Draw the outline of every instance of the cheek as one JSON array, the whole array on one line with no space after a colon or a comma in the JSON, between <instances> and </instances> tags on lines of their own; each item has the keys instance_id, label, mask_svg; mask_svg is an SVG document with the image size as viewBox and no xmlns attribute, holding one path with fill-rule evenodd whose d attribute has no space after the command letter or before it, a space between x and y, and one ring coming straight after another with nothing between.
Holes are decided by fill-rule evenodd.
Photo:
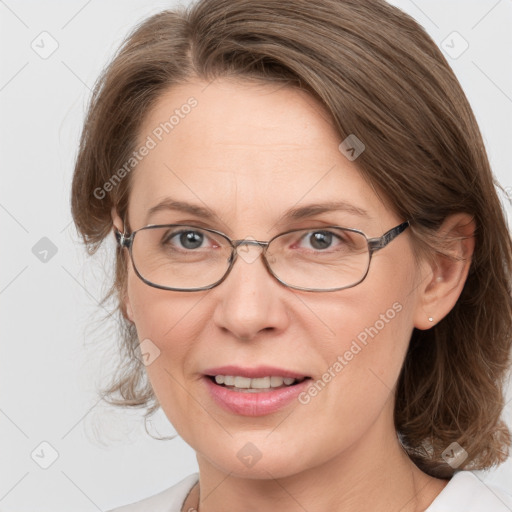
<instances>
[{"instance_id":1,"label":"cheek","mask_svg":"<svg viewBox=\"0 0 512 512\"><path fill-rule=\"evenodd\" d=\"M198 340L201 326L200 313L200 303L203 297L202 293L192 294L184 292L176 292L161 290L148 286L135 276L131 275L128 281L128 295L139 340L141 344L141 351L150 353L149 360L146 369L155 393L161 402L160 395L163 391L178 386L178 382L183 382L183 376L186 372L190 359L189 355L193 347L191 340Z\"/></svg>"},{"instance_id":2,"label":"cheek","mask_svg":"<svg viewBox=\"0 0 512 512\"><path fill-rule=\"evenodd\" d=\"M326 302L324 321L333 328L332 341L321 349L325 371L304 396L304 403L316 400L316 396L323 395L322 400L327 401L326 407L331 408L334 414L344 418L348 415L361 417L378 413L392 394L404 360L412 331L414 309L410 294L410 285L405 277L402 284L396 282L394 287L373 285L371 290L366 290L363 284L359 290L354 289L349 298L348 294L338 299L338 308Z\"/></svg>"},{"instance_id":3,"label":"cheek","mask_svg":"<svg viewBox=\"0 0 512 512\"><path fill-rule=\"evenodd\" d=\"M198 292L193 294L184 292L176 292L158 289L147 285L131 272L128 281L128 302L133 313L133 318L140 340L148 338L158 345L162 345L166 339L171 338L178 339L178 343L172 345L179 347L179 340L184 338L178 334L186 330L193 332L195 327L199 322L193 320L198 318L199 308L198 306L204 294Z\"/></svg>"}]
</instances>

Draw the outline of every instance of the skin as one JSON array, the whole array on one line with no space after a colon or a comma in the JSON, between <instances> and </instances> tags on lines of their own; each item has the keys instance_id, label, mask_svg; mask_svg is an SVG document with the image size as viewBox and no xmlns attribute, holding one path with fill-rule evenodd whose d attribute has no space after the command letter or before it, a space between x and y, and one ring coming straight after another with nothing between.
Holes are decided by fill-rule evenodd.
<instances>
[{"instance_id":1,"label":"skin","mask_svg":"<svg viewBox=\"0 0 512 512\"><path fill-rule=\"evenodd\" d=\"M454 252L465 257L466 261L417 261L409 229L375 255L367 278L355 288L334 292L316 293L293 290L280 284L267 272L260 257L249 263L239 257L227 280L208 291L186 292L158 290L139 280L129 262L126 302L126 316L135 323L140 341L149 338L161 353L146 369L160 404L179 434L196 451L200 475L199 488L192 491L182 509L196 508L207 512L240 511L357 511L404 512L425 510L447 483L422 473L399 446L393 422L394 390L413 328L427 329L446 315L455 304L466 278L473 246L471 238L454 246ZM139 164L133 173L128 216L132 231L147 224L188 223L220 230L235 239L267 240L286 229L340 225L359 229L374 238L404 221L380 200L357 170L357 160L351 162L337 149L341 141L321 106L306 94L293 89L223 79L208 85L198 81L174 87L162 95L141 126L140 142L192 95L199 103ZM403 308L355 358L307 405L296 402L275 413L258 417L239 416L219 408L206 391L202 377L204 369L227 364L246 366L270 365L285 368L319 379L365 328L371 326L396 302ZM288 207L339 199L368 212L368 217L344 211L324 213L293 223L279 223ZM160 211L147 219L148 210L167 196L211 209L218 216L212 221L173 211ZM464 215L450 217L442 228L449 234L471 232L472 224ZM250 441L263 455L250 469L241 463L236 453ZM122 221L113 210L114 224L122 230Z\"/></svg>"}]
</instances>

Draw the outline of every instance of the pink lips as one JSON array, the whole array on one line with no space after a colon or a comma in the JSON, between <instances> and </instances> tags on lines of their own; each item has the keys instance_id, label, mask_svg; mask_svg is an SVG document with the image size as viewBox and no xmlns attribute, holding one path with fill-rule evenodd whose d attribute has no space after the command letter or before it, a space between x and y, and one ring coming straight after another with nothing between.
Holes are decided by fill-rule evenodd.
<instances>
[{"instance_id":1,"label":"pink lips","mask_svg":"<svg viewBox=\"0 0 512 512\"><path fill-rule=\"evenodd\" d=\"M233 366L225 366L206 370L204 380L207 389L215 403L227 411L233 413L244 416L261 416L276 412L295 400L300 393L307 388L310 378L297 384L280 388L270 391L265 391L252 393L240 391L234 391L229 388L216 384L211 377L218 375L226 375L241 376L249 378L256 378L268 376L279 376L300 379L306 376L296 372L273 367L263 366L255 368L244 368Z\"/></svg>"}]
</instances>

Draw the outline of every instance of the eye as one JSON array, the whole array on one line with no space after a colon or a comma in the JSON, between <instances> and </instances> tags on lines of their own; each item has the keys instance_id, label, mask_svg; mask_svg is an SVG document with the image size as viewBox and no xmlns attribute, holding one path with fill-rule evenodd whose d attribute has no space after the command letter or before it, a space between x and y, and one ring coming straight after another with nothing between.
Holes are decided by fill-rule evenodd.
<instances>
[{"instance_id":1,"label":"eye","mask_svg":"<svg viewBox=\"0 0 512 512\"><path fill-rule=\"evenodd\" d=\"M315 250L323 250L331 248L334 245L340 245L342 246L347 243L347 240L336 234L330 231L320 230L317 230L308 232L302 236L299 242L303 242L306 244L305 248L311 248Z\"/></svg>"},{"instance_id":2,"label":"eye","mask_svg":"<svg viewBox=\"0 0 512 512\"><path fill-rule=\"evenodd\" d=\"M203 247L208 248L208 243L204 247L202 243L206 243L209 239L215 248L216 245L213 240L210 240L205 232L201 230L193 229L183 229L178 231L167 231L162 238L161 244L166 247L190 250L195 250Z\"/></svg>"}]
</instances>

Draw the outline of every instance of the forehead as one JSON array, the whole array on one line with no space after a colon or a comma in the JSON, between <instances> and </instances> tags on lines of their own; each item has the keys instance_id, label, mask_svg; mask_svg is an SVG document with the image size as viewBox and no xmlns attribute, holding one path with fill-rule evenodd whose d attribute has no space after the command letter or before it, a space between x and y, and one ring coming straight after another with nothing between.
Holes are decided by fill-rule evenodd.
<instances>
[{"instance_id":1,"label":"forehead","mask_svg":"<svg viewBox=\"0 0 512 512\"><path fill-rule=\"evenodd\" d=\"M210 83L202 82L192 82L174 86L163 93L146 117L141 128L141 135L149 133L163 121L169 120L170 116L177 110L178 119L173 119L172 137L181 141L188 136L186 129L192 125L197 135L204 137L197 141L201 145L208 145L212 143L223 143L233 145L260 144L270 147L280 144L289 145L290 149L300 150L311 144L311 136L316 136L321 125L325 125L321 135L326 136L328 126L332 126L332 122L327 111L305 91L283 85L230 79L218 79ZM198 105L190 109L183 108L192 97ZM282 131L283 122L289 126L289 130ZM303 128L312 128L311 134L305 133ZM331 130L331 136L337 140L334 130ZM180 108L188 113L180 114ZM183 122L188 116L190 121Z\"/></svg>"},{"instance_id":2,"label":"forehead","mask_svg":"<svg viewBox=\"0 0 512 512\"><path fill-rule=\"evenodd\" d=\"M257 217L270 221L284 210L302 202L345 201L360 209L373 210L369 216L379 216L378 210L384 207L371 188L361 176L354 162L349 161L338 149L341 140L324 108L305 92L279 85L219 80L209 84L198 82L175 86L161 96L146 117L139 132L138 148L145 144L152 147L138 163L133 174L130 201L130 218L137 215L138 225L144 221L142 215L167 196L211 209L226 221L255 222Z\"/></svg>"}]
</instances>

